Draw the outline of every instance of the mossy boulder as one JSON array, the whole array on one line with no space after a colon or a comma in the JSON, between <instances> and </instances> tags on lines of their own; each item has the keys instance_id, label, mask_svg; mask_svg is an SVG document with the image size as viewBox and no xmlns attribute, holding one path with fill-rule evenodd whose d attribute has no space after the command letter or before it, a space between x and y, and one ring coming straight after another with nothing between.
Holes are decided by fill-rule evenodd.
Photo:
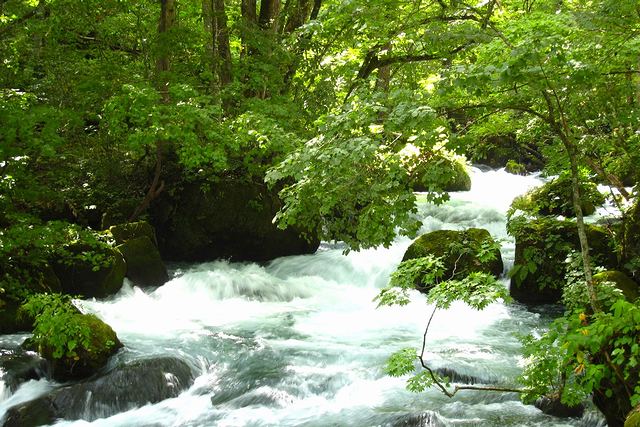
<instances>
[{"instance_id":1,"label":"mossy boulder","mask_svg":"<svg viewBox=\"0 0 640 427\"><path fill-rule=\"evenodd\" d=\"M625 267L625 271L636 280L640 280L640 197L636 197L636 201L626 213L626 220L624 224L623 237L624 235L624 243L623 263Z\"/></svg>"},{"instance_id":2,"label":"mossy boulder","mask_svg":"<svg viewBox=\"0 0 640 427\"><path fill-rule=\"evenodd\" d=\"M463 160L458 158L445 156L438 154L434 154L425 161L418 165L414 174L417 178L410 183L414 191L422 192L433 190L428 186L435 182L440 183L441 188L436 188L447 192L458 191L469 191L471 188L471 179L466 166Z\"/></svg>"},{"instance_id":3,"label":"mossy boulder","mask_svg":"<svg viewBox=\"0 0 640 427\"><path fill-rule=\"evenodd\" d=\"M505 166L505 171L512 174L517 175L524 175L528 173L527 169L525 165L514 160L508 160Z\"/></svg>"},{"instance_id":4,"label":"mossy boulder","mask_svg":"<svg viewBox=\"0 0 640 427\"><path fill-rule=\"evenodd\" d=\"M624 426L625 427L640 427L640 405L638 405L629 413L625 421Z\"/></svg>"},{"instance_id":5,"label":"mossy boulder","mask_svg":"<svg viewBox=\"0 0 640 427\"><path fill-rule=\"evenodd\" d=\"M472 228L463 231L449 230L439 230L424 234L415 240L406 251L403 257L403 261L428 256L442 257L445 269L443 278L461 278L473 272L480 272L492 274L497 277L503 272L503 264L499 249L488 231L484 229ZM482 261L477 254L483 250L488 254Z\"/></svg>"},{"instance_id":6,"label":"mossy boulder","mask_svg":"<svg viewBox=\"0 0 640 427\"><path fill-rule=\"evenodd\" d=\"M101 298L114 294L119 291L123 284L126 270L126 263L121 253L116 249L104 244L88 244L81 242L70 243L65 248L65 256L52 261L52 267L61 284L62 291L67 294Z\"/></svg>"},{"instance_id":7,"label":"mossy boulder","mask_svg":"<svg viewBox=\"0 0 640 427\"><path fill-rule=\"evenodd\" d=\"M311 253L315 252L319 244L317 239L308 240L302 237L299 231L292 229L281 230L273 222L273 218L282 205L276 190L270 189L264 184L232 178L225 178L214 184L209 185L203 182L181 182L164 192L151 209L152 222L157 232L159 248L163 258L178 261L203 261L224 258L240 261L267 261L282 256Z\"/></svg>"},{"instance_id":8,"label":"mossy boulder","mask_svg":"<svg viewBox=\"0 0 640 427\"><path fill-rule=\"evenodd\" d=\"M511 272L511 279L510 294L517 301L532 305L556 303L560 301L567 271L565 261L571 251L580 252L580 245L575 222L568 220L559 220L547 217L530 220L519 218L516 225L513 221L510 225L510 232L515 237L516 243L514 267ZM596 265L602 265L609 268L615 268L617 264L617 258L614 251L610 234L604 228L594 225L587 225L587 236L590 247L590 253Z\"/></svg>"},{"instance_id":9,"label":"mossy boulder","mask_svg":"<svg viewBox=\"0 0 640 427\"><path fill-rule=\"evenodd\" d=\"M511 161L524 166L527 172L532 172L544 168L544 161L542 157L536 150L532 150L530 144L525 141L521 142L515 133L503 133L501 134L490 134L480 136L478 143L474 144L477 151L471 153L473 161L496 169L508 166Z\"/></svg>"},{"instance_id":10,"label":"mossy boulder","mask_svg":"<svg viewBox=\"0 0 640 427\"><path fill-rule=\"evenodd\" d=\"M144 221L139 222L125 223L110 227L109 231L112 235L117 245L117 249L122 253L126 263L126 276L138 286L160 286L167 282L169 278L166 267L162 259L158 249L155 231L149 223Z\"/></svg>"},{"instance_id":11,"label":"mossy boulder","mask_svg":"<svg viewBox=\"0 0 640 427\"><path fill-rule=\"evenodd\" d=\"M573 195L571 179L568 174L563 174L558 177L537 188L532 189L524 195L519 197L514 202L512 207L534 215L544 215L572 217L576 216L575 210L573 204ZM584 215L590 215L594 213L597 207L601 206L605 201L605 197L600 193L595 184L583 181L580 186L582 199L581 206Z\"/></svg>"},{"instance_id":12,"label":"mossy boulder","mask_svg":"<svg viewBox=\"0 0 640 427\"><path fill-rule=\"evenodd\" d=\"M151 240L153 244L157 244L156 236L154 228L146 221L139 221L137 222L123 223L109 227L109 231L113 237L117 246L129 240L145 236Z\"/></svg>"},{"instance_id":13,"label":"mossy boulder","mask_svg":"<svg viewBox=\"0 0 640 427\"><path fill-rule=\"evenodd\" d=\"M126 264L126 276L137 285L142 286L160 286L167 282L169 278L167 271L156 246L147 235L128 240L117 247L124 257Z\"/></svg>"},{"instance_id":14,"label":"mossy boulder","mask_svg":"<svg viewBox=\"0 0 640 427\"><path fill-rule=\"evenodd\" d=\"M85 378L95 374L105 366L110 358L123 346L112 328L93 314L84 314L77 312L68 321L69 328L76 330L88 330L88 341L79 340L73 349L73 353L58 354L56 349L60 347L57 341L62 338L56 335L42 336L37 342L30 338L25 342L24 347L29 350L36 351L50 363L52 377L59 381L65 381L75 379ZM69 343L64 343L66 349Z\"/></svg>"},{"instance_id":15,"label":"mossy boulder","mask_svg":"<svg viewBox=\"0 0 640 427\"><path fill-rule=\"evenodd\" d=\"M623 294L628 301L633 302L640 296L640 285L631 279L625 274L619 271L611 270L595 274L593 277L594 283L597 284L604 282L612 282Z\"/></svg>"}]
</instances>

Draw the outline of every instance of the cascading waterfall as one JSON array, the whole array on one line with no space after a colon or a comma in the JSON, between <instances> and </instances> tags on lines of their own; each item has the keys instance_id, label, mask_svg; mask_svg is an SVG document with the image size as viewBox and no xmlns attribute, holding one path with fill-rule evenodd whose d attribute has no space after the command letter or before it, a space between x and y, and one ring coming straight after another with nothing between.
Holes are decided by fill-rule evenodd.
<instances>
[{"instance_id":1,"label":"cascading waterfall","mask_svg":"<svg viewBox=\"0 0 640 427\"><path fill-rule=\"evenodd\" d=\"M156 290L141 290L129 284L116 296L106 301L84 301L83 309L97 314L115 329L126 348L117 355L114 363L156 356L174 356L186 361L196 375L193 385L174 398L111 415L89 423L96 426L442 426L601 426L599 417L589 410L583 419L563 420L544 415L535 407L522 404L514 393L461 392L452 400L432 389L419 395L405 391L405 378L390 378L382 372L387 356L402 347L418 347L430 311L422 294L414 292L409 306L377 308L373 300L401 259L411 240L400 237L392 247L344 254L341 246L324 244L315 255L280 258L264 266L220 261L188 266L175 266L172 280ZM463 380L497 384L512 384L522 365L516 334L528 333L545 325L545 314L532 313L517 305L494 304L480 312L456 303L449 310L437 312L428 335L427 358L437 368L446 368ZM442 228L482 227L488 229L495 238L503 239L503 255L506 270L513 264L514 243L505 233L505 213L513 197L542 182L536 176L520 177L497 171L473 170L473 191L452 194L452 200L443 206L419 205L425 232ZM0 411L41 395L59 385L45 380L24 382L13 394L0 386ZM2 346L13 345L24 336L0 337ZM86 426L86 421L60 420L56 425Z\"/></svg>"}]
</instances>

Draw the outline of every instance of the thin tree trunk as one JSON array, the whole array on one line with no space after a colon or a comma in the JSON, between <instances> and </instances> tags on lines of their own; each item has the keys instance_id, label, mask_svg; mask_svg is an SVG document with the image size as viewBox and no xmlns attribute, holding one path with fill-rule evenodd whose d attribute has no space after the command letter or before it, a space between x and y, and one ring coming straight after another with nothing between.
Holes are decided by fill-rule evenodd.
<instances>
[{"instance_id":1,"label":"thin tree trunk","mask_svg":"<svg viewBox=\"0 0 640 427\"><path fill-rule=\"evenodd\" d=\"M164 141L159 138L156 142L156 161L153 180L144 198L131 215L128 221L133 221L143 212L147 209L152 201L160 195L164 188L164 182L161 178L162 170L164 145ZM170 101L169 90L169 81L166 74L170 69L170 58L169 49L164 45L161 54L157 61L156 66L158 78L158 91L161 96L161 102L167 105ZM158 32L161 37L171 30L175 23L176 15L176 7L175 0L161 0L161 10L158 28Z\"/></svg>"},{"instance_id":2,"label":"thin tree trunk","mask_svg":"<svg viewBox=\"0 0 640 427\"><path fill-rule=\"evenodd\" d=\"M219 89L231 83L232 79L232 68L230 47L226 13L224 0L203 0L202 4L203 18L205 30L209 36L207 40L207 48L208 60L213 77L211 87L214 94L218 93Z\"/></svg>"},{"instance_id":3,"label":"thin tree trunk","mask_svg":"<svg viewBox=\"0 0 640 427\"><path fill-rule=\"evenodd\" d=\"M579 183L579 173L577 159L578 155L577 148L571 138L571 134L567 133L568 129L566 122L563 117L563 125L564 131L561 136L563 144L568 155L570 163L573 202L573 206L576 214L576 224L580 243L584 274L589 298L592 308L596 312L602 311L600 305L597 299L593 277L591 260L589 252L589 245L581 202L581 197Z\"/></svg>"},{"instance_id":4,"label":"thin tree trunk","mask_svg":"<svg viewBox=\"0 0 640 427\"><path fill-rule=\"evenodd\" d=\"M220 59L219 66L219 73L220 83L222 88L232 82L232 68L229 35L227 23L227 18L224 0L213 0L213 12L215 20L217 48Z\"/></svg>"}]
</instances>

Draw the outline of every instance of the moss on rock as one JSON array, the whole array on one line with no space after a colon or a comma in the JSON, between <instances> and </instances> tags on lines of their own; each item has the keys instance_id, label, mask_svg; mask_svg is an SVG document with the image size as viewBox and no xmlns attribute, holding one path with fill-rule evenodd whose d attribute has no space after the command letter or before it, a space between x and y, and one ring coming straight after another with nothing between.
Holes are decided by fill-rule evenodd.
<instances>
[{"instance_id":1,"label":"moss on rock","mask_svg":"<svg viewBox=\"0 0 640 427\"><path fill-rule=\"evenodd\" d=\"M594 283L611 282L620 290L628 301L633 302L640 296L640 286L625 274L619 271L610 270L595 274L593 277Z\"/></svg>"},{"instance_id":2,"label":"moss on rock","mask_svg":"<svg viewBox=\"0 0 640 427\"><path fill-rule=\"evenodd\" d=\"M78 241L67 246L68 256L55 260L52 265L56 275L60 280L62 291L67 294L101 298L114 294L119 291L122 286L126 270L126 265L122 255L119 251L105 244L97 246L93 245L87 245Z\"/></svg>"},{"instance_id":3,"label":"moss on rock","mask_svg":"<svg viewBox=\"0 0 640 427\"><path fill-rule=\"evenodd\" d=\"M312 238L308 240L301 236L300 231L292 229L280 230L272 220L282 205L276 190L267 188L265 184L228 178L211 185L206 185L202 182L182 182L175 185L181 187L172 192L166 191L152 208L153 223L156 228L160 252L164 258L179 261L203 261L221 258L228 258L238 261L267 261L281 256L312 253L318 248L319 240Z\"/></svg>"},{"instance_id":4,"label":"moss on rock","mask_svg":"<svg viewBox=\"0 0 640 427\"><path fill-rule=\"evenodd\" d=\"M140 237L145 236L155 245L157 244L155 231L149 223L145 221L137 221L139 222L123 223L109 227L109 231L112 235L117 246L129 240Z\"/></svg>"},{"instance_id":5,"label":"moss on rock","mask_svg":"<svg viewBox=\"0 0 640 427\"><path fill-rule=\"evenodd\" d=\"M52 377L59 381L84 378L88 377L96 373L106 365L109 359L113 355L123 346L112 328L93 314L83 314L78 312L67 319L68 327L74 330L88 330L89 339L85 341L78 336L67 336L68 341L62 344L65 348L69 348L69 340L77 340L72 352L65 352L61 355L55 353L59 349L61 336L55 334L47 335L40 335L36 340L27 340L25 347L30 350L36 351L51 364L52 372Z\"/></svg>"},{"instance_id":6,"label":"moss on rock","mask_svg":"<svg viewBox=\"0 0 640 427\"><path fill-rule=\"evenodd\" d=\"M445 269L443 277L448 278L454 277L461 278L473 272L479 272L490 273L497 277L503 272L503 264L499 249L488 231L484 229L472 228L463 231L447 230L439 230L424 234L414 241L404 254L403 261L432 255L436 257L442 257ZM478 254L484 251L486 255L481 259Z\"/></svg>"},{"instance_id":7,"label":"moss on rock","mask_svg":"<svg viewBox=\"0 0 640 427\"><path fill-rule=\"evenodd\" d=\"M515 199L512 207L534 215L546 215L572 217L576 216L573 204L573 196L571 180L567 174L563 174L539 187L531 190L524 195ZM600 193L595 184L583 181L580 186L582 199L581 207L584 215L590 215L594 213L597 207L601 206L605 202L605 197Z\"/></svg>"},{"instance_id":8,"label":"moss on rock","mask_svg":"<svg viewBox=\"0 0 640 427\"><path fill-rule=\"evenodd\" d=\"M416 167L416 179L410 184L414 191L423 192L432 190L429 186L433 181L440 184L442 188L435 189L449 192L454 191L469 191L471 188L471 179L463 160L458 158L452 158L439 154L435 154L426 161Z\"/></svg>"},{"instance_id":9,"label":"moss on rock","mask_svg":"<svg viewBox=\"0 0 640 427\"><path fill-rule=\"evenodd\" d=\"M510 227L510 232L515 238L516 242L514 268L512 269L510 293L513 298L520 302L533 305L555 303L560 301L567 271L565 260L571 251L580 251L580 246L576 224L569 220L558 220L546 217L528 221L522 221L516 226L512 223ZM604 228L593 225L587 225L587 235L590 246L590 252L596 264L615 269L617 261L609 233Z\"/></svg>"},{"instance_id":10,"label":"moss on rock","mask_svg":"<svg viewBox=\"0 0 640 427\"><path fill-rule=\"evenodd\" d=\"M126 276L136 284L140 286L160 286L169 280L167 270L156 246L147 235L130 239L116 247L122 254L126 262Z\"/></svg>"}]
</instances>

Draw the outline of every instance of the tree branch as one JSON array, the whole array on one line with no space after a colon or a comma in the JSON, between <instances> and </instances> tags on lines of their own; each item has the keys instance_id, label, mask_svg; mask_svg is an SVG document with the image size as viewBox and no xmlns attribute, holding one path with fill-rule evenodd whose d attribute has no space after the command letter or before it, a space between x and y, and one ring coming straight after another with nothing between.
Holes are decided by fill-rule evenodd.
<instances>
[{"instance_id":1,"label":"tree branch","mask_svg":"<svg viewBox=\"0 0 640 427\"><path fill-rule=\"evenodd\" d=\"M36 6L24 15L10 22L6 25L0 29L0 38L4 37L6 33L10 32L12 30L19 25L25 22L33 17L41 10L45 7L44 2L39 2Z\"/></svg>"}]
</instances>

